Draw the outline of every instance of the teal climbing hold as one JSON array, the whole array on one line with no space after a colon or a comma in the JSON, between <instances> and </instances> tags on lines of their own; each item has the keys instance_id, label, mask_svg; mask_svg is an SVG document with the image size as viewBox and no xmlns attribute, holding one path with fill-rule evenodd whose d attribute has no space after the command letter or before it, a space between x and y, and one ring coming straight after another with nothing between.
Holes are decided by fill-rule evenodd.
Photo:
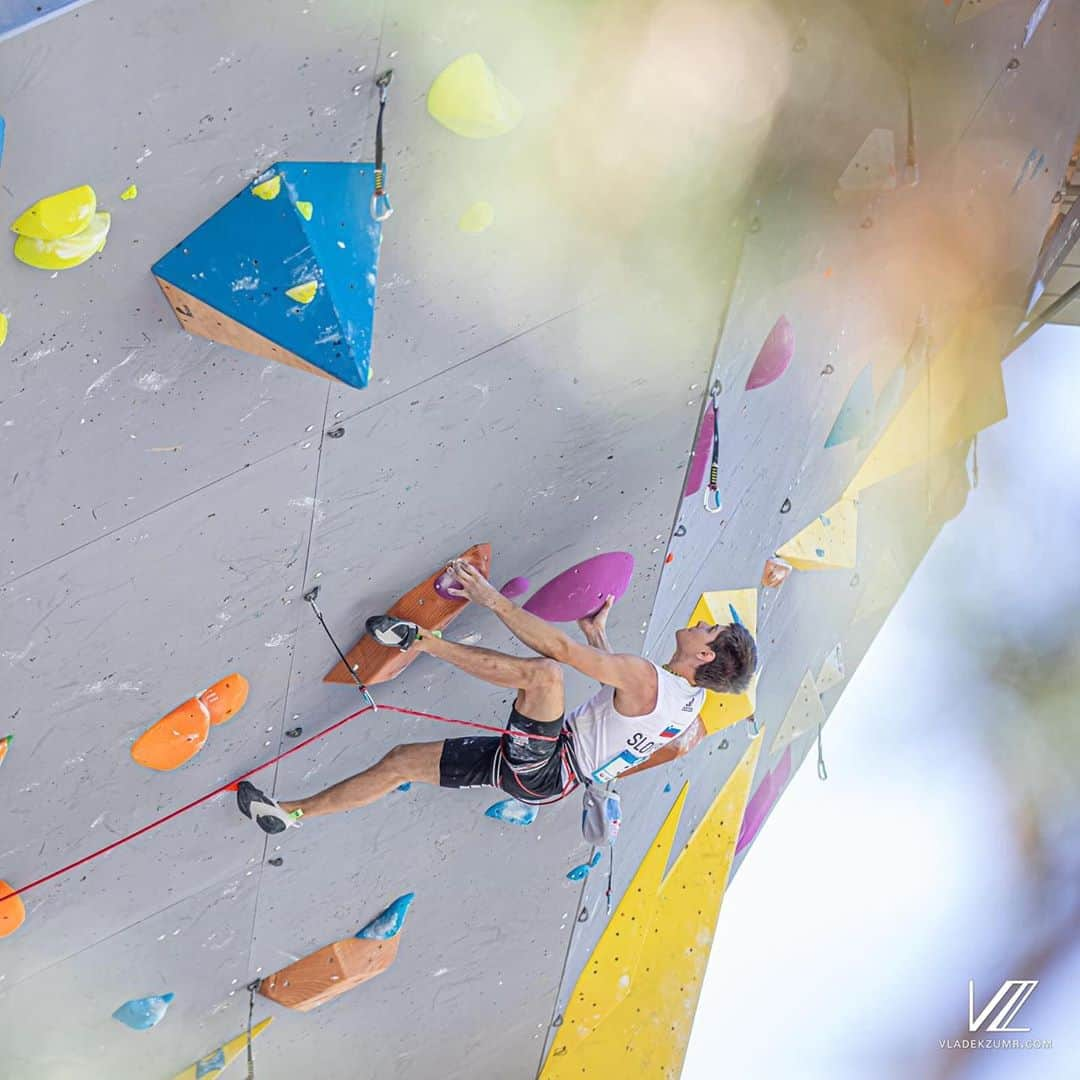
<instances>
[{"instance_id":1,"label":"teal climbing hold","mask_svg":"<svg viewBox=\"0 0 1080 1080\"><path fill-rule=\"evenodd\" d=\"M485 812L485 816L508 823L523 826L529 826L537 817L537 810L535 806L522 803L515 799L508 799L491 805Z\"/></svg>"},{"instance_id":2,"label":"teal climbing hold","mask_svg":"<svg viewBox=\"0 0 1080 1080\"><path fill-rule=\"evenodd\" d=\"M127 1001L113 1012L113 1018L134 1030L143 1031L154 1027L163 1019L175 995L171 992L158 996L151 996Z\"/></svg>"},{"instance_id":3,"label":"teal climbing hold","mask_svg":"<svg viewBox=\"0 0 1080 1080\"><path fill-rule=\"evenodd\" d=\"M396 936L403 926L407 912L415 897L415 893L410 892L398 898L378 916L356 933L355 938L370 940L387 940Z\"/></svg>"},{"instance_id":4,"label":"teal climbing hold","mask_svg":"<svg viewBox=\"0 0 1080 1080\"><path fill-rule=\"evenodd\" d=\"M871 364L867 364L860 373L853 384L836 418L824 445L828 448L857 438L864 434L871 426L874 410L874 402Z\"/></svg>"},{"instance_id":5,"label":"teal climbing hold","mask_svg":"<svg viewBox=\"0 0 1080 1080\"><path fill-rule=\"evenodd\" d=\"M742 621L737 610L733 604L729 603L729 609L733 622L738 625L743 625Z\"/></svg>"},{"instance_id":6,"label":"teal climbing hold","mask_svg":"<svg viewBox=\"0 0 1080 1080\"><path fill-rule=\"evenodd\" d=\"M241 342L245 351L321 373L359 389L367 385L370 375L370 356L381 226L369 210L374 189L374 166L347 162L280 162L244 189L153 265L153 271L186 331L231 344ZM311 203L311 220L296 208Z\"/></svg>"},{"instance_id":7,"label":"teal climbing hold","mask_svg":"<svg viewBox=\"0 0 1080 1080\"><path fill-rule=\"evenodd\" d=\"M6 130L6 123L4 117L0 115L0 163L2 163L5 142Z\"/></svg>"},{"instance_id":8,"label":"teal climbing hold","mask_svg":"<svg viewBox=\"0 0 1080 1080\"><path fill-rule=\"evenodd\" d=\"M567 879L576 881L581 880L587 877L591 869L595 868L600 862L602 855L602 851L597 850L588 862L574 867L566 875Z\"/></svg>"}]
</instances>

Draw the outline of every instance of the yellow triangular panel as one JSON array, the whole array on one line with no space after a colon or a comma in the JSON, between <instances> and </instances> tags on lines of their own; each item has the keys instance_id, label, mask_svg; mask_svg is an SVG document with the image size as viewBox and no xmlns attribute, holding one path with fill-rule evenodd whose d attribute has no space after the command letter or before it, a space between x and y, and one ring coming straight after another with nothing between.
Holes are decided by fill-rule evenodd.
<instances>
[{"instance_id":1,"label":"yellow triangular panel","mask_svg":"<svg viewBox=\"0 0 1080 1080\"><path fill-rule=\"evenodd\" d=\"M214 1080L221 1075L222 1070L242 1052L246 1050L247 1042L247 1035L246 1031L191 1065L176 1076L173 1080L194 1080L199 1073L199 1066L204 1065L200 1080ZM269 1017L252 1027L252 1038L258 1037L274 1019Z\"/></svg>"},{"instance_id":2,"label":"yellow triangular panel","mask_svg":"<svg viewBox=\"0 0 1080 1080\"><path fill-rule=\"evenodd\" d=\"M854 500L843 498L815 519L794 537L777 550L777 556L800 570L849 568L855 566L857 550L857 509Z\"/></svg>"},{"instance_id":3,"label":"yellow triangular panel","mask_svg":"<svg viewBox=\"0 0 1080 1080\"><path fill-rule=\"evenodd\" d=\"M842 654L841 646L838 642L825 658L815 680L816 689L820 695L843 682L845 678L845 669Z\"/></svg>"},{"instance_id":4,"label":"yellow triangular panel","mask_svg":"<svg viewBox=\"0 0 1080 1080\"><path fill-rule=\"evenodd\" d=\"M668 858L687 789L682 790L575 987L540 1080L617 1076L622 1080L676 1080L680 1074L712 942L762 741L754 740L657 889L649 890L645 881L658 881ZM621 951L628 926L639 954L629 974ZM603 1004L605 996L615 1002L610 1008Z\"/></svg>"},{"instance_id":5,"label":"yellow triangular panel","mask_svg":"<svg viewBox=\"0 0 1080 1080\"><path fill-rule=\"evenodd\" d=\"M1005 417L1007 410L1000 362L1002 347L1000 327L988 316L966 320L938 357L927 363L918 382L860 468L844 494L852 498L864 489L944 451Z\"/></svg>"},{"instance_id":6,"label":"yellow triangular panel","mask_svg":"<svg viewBox=\"0 0 1080 1080\"><path fill-rule=\"evenodd\" d=\"M804 675L794 698L774 739L769 754L775 754L801 735L816 728L825 722L826 717L812 673L808 670Z\"/></svg>"},{"instance_id":7,"label":"yellow triangular panel","mask_svg":"<svg viewBox=\"0 0 1080 1080\"><path fill-rule=\"evenodd\" d=\"M700 598L687 624L694 625L700 620L724 626L734 621L732 609L738 614L739 620L756 639L758 596L756 588L705 592ZM752 715L756 707L756 689L758 676L756 672L746 691L740 694L722 694L711 691L706 691L706 701L700 713L707 732L711 734Z\"/></svg>"}]
</instances>

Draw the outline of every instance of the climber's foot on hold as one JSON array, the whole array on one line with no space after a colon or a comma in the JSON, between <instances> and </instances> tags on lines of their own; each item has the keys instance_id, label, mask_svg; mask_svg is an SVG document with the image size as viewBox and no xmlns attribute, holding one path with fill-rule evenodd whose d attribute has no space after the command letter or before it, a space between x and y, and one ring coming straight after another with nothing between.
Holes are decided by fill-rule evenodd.
<instances>
[{"instance_id":1,"label":"climber's foot on hold","mask_svg":"<svg viewBox=\"0 0 1080 1080\"><path fill-rule=\"evenodd\" d=\"M237 804L240 811L247 817L252 820L265 832L269 834L279 833L290 827L299 826L298 818L302 815L302 811L288 812L281 808L275 800L246 780L240 782L237 788Z\"/></svg>"},{"instance_id":2,"label":"climber's foot on hold","mask_svg":"<svg viewBox=\"0 0 1080 1080\"><path fill-rule=\"evenodd\" d=\"M403 651L408 650L420 636L421 628L415 623L387 615L378 615L367 618L365 626L368 632L379 644L389 647L396 647Z\"/></svg>"}]
</instances>

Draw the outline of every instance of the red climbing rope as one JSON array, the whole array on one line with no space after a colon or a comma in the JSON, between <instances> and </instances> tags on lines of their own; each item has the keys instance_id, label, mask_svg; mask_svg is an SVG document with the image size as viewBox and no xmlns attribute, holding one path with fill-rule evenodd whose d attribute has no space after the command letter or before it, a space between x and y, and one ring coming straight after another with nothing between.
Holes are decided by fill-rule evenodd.
<instances>
[{"instance_id":1,"label":"red climbing rope","mask_svg":"<svg viewBox=\"0 0 1080 1080\"><path fill-rule=\"evenodd\" d=\"M6 896L18 896L63 875L100 857L227 791L235 787L238 783L296 753L359 716L371 711L373 706L367 705L265 762L253 768L211 791L123 837L69 864L51 872L11 892ZM391 711L404 715L487 731L503 735L507 729L470 721L458 720L434 714L391 705L379 705L378 711ZM547 736L536 734L528 737L540 741L556 741L559 736Z\"/></svg>"}]
</instances>

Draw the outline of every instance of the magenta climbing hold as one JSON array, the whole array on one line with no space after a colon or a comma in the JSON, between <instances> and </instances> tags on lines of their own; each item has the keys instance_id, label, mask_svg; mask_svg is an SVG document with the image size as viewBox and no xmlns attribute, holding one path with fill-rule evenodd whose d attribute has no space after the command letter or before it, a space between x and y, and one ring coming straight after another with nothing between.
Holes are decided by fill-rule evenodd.
<instances>
[{"instance_id":1,"label":"magenta climbing hold","mask_svg":"<svg viewBox=\"0 0 1080 1080\"><path fill-rule=\"evenodd\" d=\"M736 846L736 855L752 842L783 790L791 774L791 748L789 743L777 765L765 775L747 805Z\"/></svg>"},{"instance_id":2,"label":"magenta climbing hold","mask_svg":"<svg viewBox=\"0 0 1080 1080\"><path fill-rule=\"evenodd\" d=\"M632 576L634 564L633 556L626 552L609 552L594 556L567 569L539 589L523 606L526 611L552 622L571 622L595 613L602 605L607 595L613 595L617 601L625 592Z\"/></svg>"},{"instance_id":3,"label":"magenta climbing hold","mask_svg":"<svg viewBox=\"0 0 1080 1080\"><path fill-rule=\"evenodd\" d=\"M436 593L444 599L464 602L466 598L459 593L460 586L455 575L451 570L447 569L436 578L433 586Z\"/></svg>"},{"instance_id":4,"label":"magenta climbing hold","mask_svg":"<svg viewBox=\"0 0 1080 1080\"><path fill-rule=\"evenodd\" d=\"M745 385L746 391L763 387L771 383L784 374L793 356L795 344L794 330L786 316L780 315L764 342L751 369Z\"/></svg>"},{"instance_id":5,"label":"magenta climbing hold","mask_svg":"<svg viewBox=\"0 0 1080 1080\"><path fill-rule=\"evenodd\" d=\"M714 428L715 408L712 398L706 408L691 456L683 494L684 498L695 494L701 489L710 460Z\"/></svg>"},{"instance_id":6,"label":"magenta climbing hold","mask_svg":"<svg viewBox=\"0 0 1080 1080\"><path fill-rule=\"evenodd\" d=\"M504 584L499 590L502 595L509 599L513 599L526 593L530 587L530 582L528 578L519 576L511 579Z\"/></svg>"}]
</instances>

